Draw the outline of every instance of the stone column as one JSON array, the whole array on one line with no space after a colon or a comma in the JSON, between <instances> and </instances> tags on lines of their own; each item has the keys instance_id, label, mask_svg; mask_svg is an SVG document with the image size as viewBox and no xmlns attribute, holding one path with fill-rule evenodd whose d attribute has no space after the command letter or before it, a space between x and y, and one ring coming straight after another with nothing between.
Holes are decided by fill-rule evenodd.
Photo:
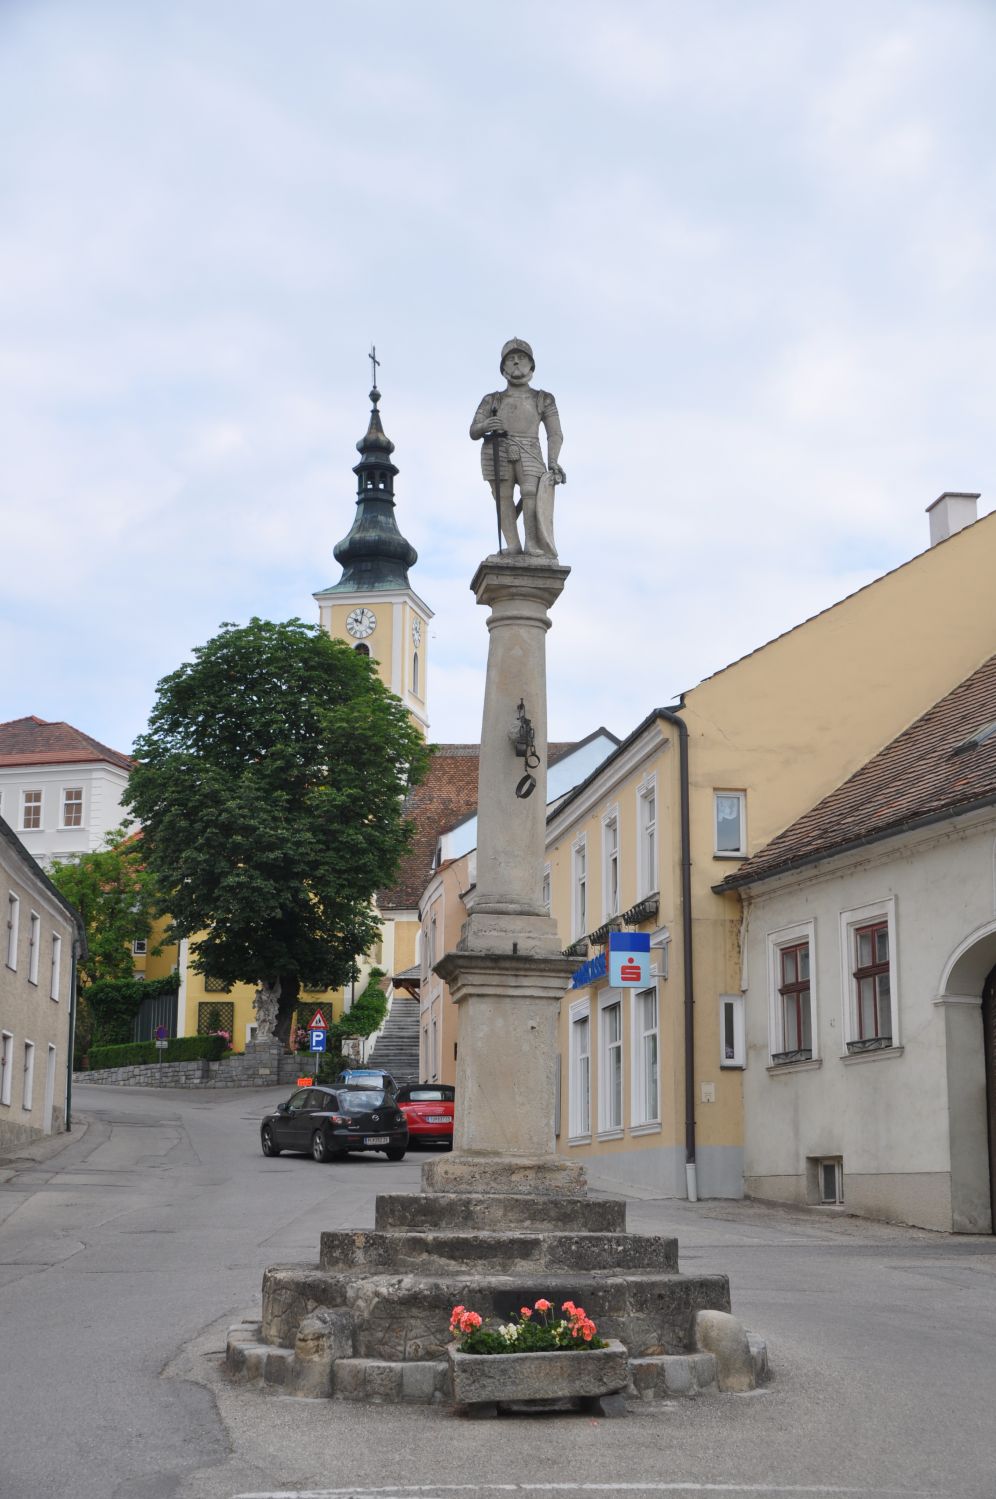
<instances>
[{"instance_id":1,"label":"stone column","mask_svg":"<svg viewBox=\"0 0 996 1499\"><path fill-rule=\"evenodd\" d=\"M584 1193L584 1168L557 1157L554 1130L558 1010L574 965L562 957L556 925L541 903L545 849L547 731L545 649L550 607L560 595L570 569L542 556L498 554L483 561L471 585L479 603L492 609L487 622L490 634L479 772L477 875L459 944L435 966L460 1008L454 1151L422 1168L424 1187L431 1191ZM514 751L520 699L533 726L540 765L532 771L537 784L529 798L517 798L515 788L527 767Z\"/></svg>"}]
</instances>

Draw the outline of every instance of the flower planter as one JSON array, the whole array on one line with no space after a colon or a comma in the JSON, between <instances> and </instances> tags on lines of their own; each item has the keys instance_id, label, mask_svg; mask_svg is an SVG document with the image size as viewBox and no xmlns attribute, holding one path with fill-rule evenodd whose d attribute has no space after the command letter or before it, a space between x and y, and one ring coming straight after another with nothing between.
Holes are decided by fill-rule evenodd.
<instances>
[{"instance_id":1,"label":"flower planter","mask_svg":"<svg viewBox=\"0 0 996 1499\"><path fill-rule=\"evenodd\" d=\"M628 1380L628 1354L622 1343L612 1338L603 1349L568 1350L540 1353L519 1353L480 1355L461 1353L457 1343L451 1343L447 1349L452 1397L455 1403L469 1406L498 1404L504 1402L543 1401L598 1397L625 1390Z\"/></svg>"}]
</instances>

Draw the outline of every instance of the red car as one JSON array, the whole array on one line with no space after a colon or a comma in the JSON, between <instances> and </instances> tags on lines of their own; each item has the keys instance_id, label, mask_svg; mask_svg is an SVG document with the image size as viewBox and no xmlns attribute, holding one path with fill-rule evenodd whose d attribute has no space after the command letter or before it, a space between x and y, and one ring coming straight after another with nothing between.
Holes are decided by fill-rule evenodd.
<instances>
[{"instance_id":1,"label":"red car","mask_svg":"<svg viewBox=\"0 0 996 1499\"><path fill-rule=\"evenodd\" d=\"M453 1148L454 1091L452 1086L430 1083L405 1085L398 1090L396 1101L408 1124L410 1146L429 1145Z\"/></svg>"}]
</instances>

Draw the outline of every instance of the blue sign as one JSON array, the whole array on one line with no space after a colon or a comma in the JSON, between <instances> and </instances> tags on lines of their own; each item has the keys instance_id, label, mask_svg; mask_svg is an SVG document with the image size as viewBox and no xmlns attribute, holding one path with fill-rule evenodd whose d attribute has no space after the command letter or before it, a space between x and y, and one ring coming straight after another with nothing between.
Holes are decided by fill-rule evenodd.
<instances>
[{"instance_id":1,"label":"blue sign","mask_svg":"<svg viewBox=\"0 0 996 1499\"><path fill-rule=\"evenodd\" d=\"M575 989L584 988L597 981L606 977L606 958L604 950L579 967L572 976L571 987Z\"/></svg>"},{"instance_id":2,"label":"blue sign","mask_svg":"<svg viewBox=\"0 0 996 1499\"><path fill-rule=\"evenodd\" d=\"M650 968L650 933L630 932L610 932L609 937L608 968L609 983L614 987L646 987L652 983Z\"/></svg>"},{"instance_id":3,"label":"blue sign","mask_svg":"<svg viewBox=\"0 0 996 1499\"><path fill-rule=\"evenodd\" d=\"M325 1052L326 1048L326 1040L327 1032L322 1029L311 1029L309 1032L310 1048L311 1052Z\"/></svg>"}]
</instances>

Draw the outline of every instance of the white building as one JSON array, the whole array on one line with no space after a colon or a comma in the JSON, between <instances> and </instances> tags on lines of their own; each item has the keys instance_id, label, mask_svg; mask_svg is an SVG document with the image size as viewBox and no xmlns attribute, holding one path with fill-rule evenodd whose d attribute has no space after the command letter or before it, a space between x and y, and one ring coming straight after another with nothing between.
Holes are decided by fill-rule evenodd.
<instances>
[{"instance_id":1,"label":"white building","mask_svg":"<svg viewBox=\"0 0 996 1499\"><path fill-rule=\"evenodd\" d=\"M954 1232L991 1233L996 1202L996 663L994 656L848 780L715 888L742 892L742 955L747 1041L744 1077L746 1189L757 1198L836 1205L858 1214Z\"/></svg>"},{"instance_id":2,"label":"white building","mask_svg":"<svg viewBox=\"0 0 996 1499\"><path fill-rule=\"evenodd\" d=\"M121 803L132 761L126 756L64 722L47 722L34 715L0 724L0 812L28 850L43 865L101 847L107 834L127 820Z\"/></svg>"}]
</instances>

